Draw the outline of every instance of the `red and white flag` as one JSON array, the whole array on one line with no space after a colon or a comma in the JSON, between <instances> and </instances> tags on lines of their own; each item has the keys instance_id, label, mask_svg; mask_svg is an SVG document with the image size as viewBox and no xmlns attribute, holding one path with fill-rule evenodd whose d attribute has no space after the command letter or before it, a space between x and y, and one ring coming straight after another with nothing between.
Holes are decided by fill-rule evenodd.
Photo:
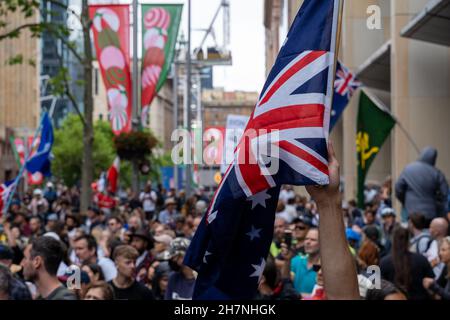
<instances>
[{"instance_id":1,"label":"red and white flag","mask_svg":"<svg viewBox=\"0 0 450 320\"><path fill-rule=\"evenodd\" d=\"M108 191L115 193L117 192L120 168L120 158L116 157L112 165L108 170L107 173Z\"/></svg>"}]
</instances>

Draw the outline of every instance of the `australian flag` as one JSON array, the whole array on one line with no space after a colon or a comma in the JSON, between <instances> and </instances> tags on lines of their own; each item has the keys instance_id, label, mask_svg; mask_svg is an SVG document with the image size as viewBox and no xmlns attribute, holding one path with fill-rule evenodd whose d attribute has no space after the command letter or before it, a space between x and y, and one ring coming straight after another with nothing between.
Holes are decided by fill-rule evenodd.
<instances>
[{"instance_id":1,"label":"australian flag","mask_svg":"<svg viewBox=\"0 0 450 320\"><path fill-rule=\"evenodd\" d=\"M336 66L336 74L334 86L334 92L332 108L330 122L330 131L331 131L339 119L354 93L358 88L362 86L362 83L358 81L355 75L346 67L339 61Z\"/></svg>"},{"instance_id":2,"label":"australian flag","mask_svg":"<svg viewBox=\"0 0 450 320\"><path fill-rule=\"evenodd\" d=\"M51 151L54 139L53 134L53 129L51 121L47 113L45 113L42 120L41 127L40 143L38 148L36 152L26 163L26 168L29 173L34 174L38 172L47 177L51 175L51 165L50 167Z\"/></svg>"},{"instance_id":3,"label":"australian flag","mask_svg":"<svg viewBox=\"0 0 450 320\"><path fill-rule=\"evenodd\" d=\"M241 140L235 150L235 159L226 172L198 228L185 257L185 264L197 271L198 275L194 292L194 299L252 299L262 276L272 239L276 208L281 184L304 185L324 185L329 183L327 144L333 87L337 24L340 0L305 0L294 21L267 80ZM268 144L271 152L259 152L263 144ZM278 170L268 170L268 164L272 165L278 162Z\"/></svg>"}]
</instances>

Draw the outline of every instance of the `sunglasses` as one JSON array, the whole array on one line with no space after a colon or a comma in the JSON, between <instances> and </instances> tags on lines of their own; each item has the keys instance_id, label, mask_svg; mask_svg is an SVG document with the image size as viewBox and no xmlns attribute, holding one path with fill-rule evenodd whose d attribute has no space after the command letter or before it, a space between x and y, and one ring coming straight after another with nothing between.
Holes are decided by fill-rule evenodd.
<instances>
[{"instance_id":1,"label":"sunglasses","mask_svg":"<svg viewBox=\"0 0 450 320\"><path fill-rule=\"evenodd\" d=\"M321 268L321 265L317 264L314 264L312 267L312 268L314 272L318 272Z\"/></svg>"},{"instance_id":2,"label":"sunglasses","mask_svg":"<svg viewBox=\"0 0 450 320\"><path fill-rule=\"evenodd\" d=\"M296 228L294 229L301 230L306 230L306 228L307 227L298 225L294 227Z\"/></svg>"}]
</instances>

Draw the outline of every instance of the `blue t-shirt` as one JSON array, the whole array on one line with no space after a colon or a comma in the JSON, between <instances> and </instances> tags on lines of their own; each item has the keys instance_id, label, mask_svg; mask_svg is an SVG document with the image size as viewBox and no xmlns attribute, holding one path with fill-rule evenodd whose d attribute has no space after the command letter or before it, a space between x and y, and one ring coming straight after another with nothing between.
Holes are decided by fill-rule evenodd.
<instances>
[{"instance_id":1,"label":"blue t-shirt","mask_svg":"<svg viewBox=\"0 0 450 320\"><path fill-rule=\"evenodd\" d=\"M169 276L168 285L165 294L165 300L191 300L193 294L195 283L195 279L186 279L181 272L174 272Z\"/></svg>"},{"instance_id":2,"label":"blue t-shirt","mask_svg":"<svg viewBox=\"0 0 450 320\"><path fill-rule=\"evenodd\" d=\"M314 287L316 283L316 278L317 274L312 268L308 269L307 264L308 260L307 256L298 255L292 259L291 264L291 272L295 273L294 282L294 287L298 293L312 293Z\"/></svg>"}]
</instances>

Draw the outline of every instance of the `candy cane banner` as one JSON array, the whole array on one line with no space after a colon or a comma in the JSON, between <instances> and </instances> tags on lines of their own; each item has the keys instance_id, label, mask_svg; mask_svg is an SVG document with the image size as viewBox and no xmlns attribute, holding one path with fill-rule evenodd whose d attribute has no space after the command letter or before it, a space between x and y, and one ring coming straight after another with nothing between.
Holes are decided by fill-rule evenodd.
<instances>
[{"instance_id":1,"label":"candy cane banner","mask_svg":"<svg viewBox=\"0 0 450 320\"><path fill-rule=\"evenodd\" d=\"M12 138L11 142L18 166L20 167L24 164L25 160L26 148L24 141L24 139L20 138ZM32 174L26 171L25 172L28 180L27 181L29 185L40 185L44 180L44 176L39 172ZM33 136L29 136L27 139L27 148L30 153L29 157L32 157L36 152L40 142L40 136L36 137L33 145Z\"/></svg>"},{"instance_id":2,"label":"candy cane banner","mask_svg":"<svg viewBox=\"0 0 450 320\"><path fill-rule=\"evenodd\" d=\"M102 76L106 89L110 120L113 132L117 135L123 132L129 132L131 128L132 96L132 86L130 70L130 34L129 5L89 5L89 14L92 21L92 28L93 40Z\"/></svg>"},{"instance_id":3,"label":"candy cane banner","mask_svg":"<svg viewBox=\"0 0 450 320\"><path fill-rule=\"evenodd\" d=\"M141 83L142 87L141 102L142 107L141 120L143 127L147 121L149 107L153 99L164 83L171 66L174 56L175 47L181 18L182 8L182 4L142 4L142 71Z\"/></svg>"}]
</instances>

